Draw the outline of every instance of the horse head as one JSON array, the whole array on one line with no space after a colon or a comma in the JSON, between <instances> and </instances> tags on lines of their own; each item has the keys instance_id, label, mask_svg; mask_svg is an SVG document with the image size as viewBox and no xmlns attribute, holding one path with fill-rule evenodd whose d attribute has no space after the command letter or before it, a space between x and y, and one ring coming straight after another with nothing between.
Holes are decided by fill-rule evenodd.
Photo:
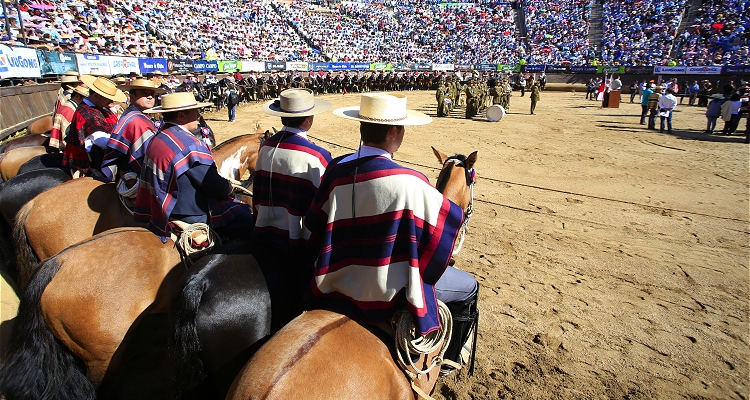
<instances>
[{"instance_id":1,"label":"horse head","mask_svg":"<svg viewBox=\"0 0 750 400\"><path fill-rule=\"evenodd\" d=\"M477 158L477 151L475 151L468 156L457 154L450 157L436 149L432 147L433 152L443 167L438 176L436 183L436 188L450 200L458 205L466 211L473 201L473 186L476 180L476 174L473 168Z\"/></svg>"}]
</instances>

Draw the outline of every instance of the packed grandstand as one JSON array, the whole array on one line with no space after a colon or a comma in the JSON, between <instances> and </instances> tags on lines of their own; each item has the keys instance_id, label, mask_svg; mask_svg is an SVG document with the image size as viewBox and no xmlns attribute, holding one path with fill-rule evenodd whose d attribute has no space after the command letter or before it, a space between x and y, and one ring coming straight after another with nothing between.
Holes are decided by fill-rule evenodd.
<instances>
[{"instance_id":1,"label":"packed grandstand","mask_svg":"<svg viewBox=\"0 0 750 400\"><path fill-rule=\"evenodd\" d=\"M21 0L17 3L7 0L0 23L0 44L41 48L53 51L153 58L185 58L207 60L245 60L299 62L380 62L409 63L595 65L749 65L748 45L750 41L750 4L744 0L505 0L450 1L427 0L327 1L323 3L294 0L202 0L55 0L37 1Z\"/></svg>"}]
</instances>

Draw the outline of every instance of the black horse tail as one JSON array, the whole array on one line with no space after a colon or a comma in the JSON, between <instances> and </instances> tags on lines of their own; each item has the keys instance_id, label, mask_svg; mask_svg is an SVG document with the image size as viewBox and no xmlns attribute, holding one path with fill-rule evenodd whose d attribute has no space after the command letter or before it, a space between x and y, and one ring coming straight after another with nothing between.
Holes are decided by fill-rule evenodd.
<instances>
[{"instance_id":1,"label":"black horse tail","mask_svg":"<svg viewBox=\"0 0 750 400\"><path fill-rule=\"evenodd\" d=\"M206 268L190 275L178 295L173 301L172 306L174 323L173 324L174 330L169 347L174 368L173 399L179 399L189 395L200 381L205 379L203 362L200 357L201 345L198 335L197 326L197 316L203 295L209 287L209 283L205 273L211 268Z\"/></svg>"},{"instance_id":2,"label":"black horse tail","mask_svg":"<svg viewBox=\"0 0 750 400\"><path fill-rule=\"evenodd\" d=\"M22 292L27 285L37 269L39 264L39 260L36 254L28 242L25 230L25 223L29 214L33 208L34 200L32 199L20 209L16 215L15 224L13 228L13 234L16 250L16 264L18 272L18 284Z\"/></svg>"},{"instance_id":3,"label":"black horse tail","mask_svg":"<svg viewBox=\"0 0 750 400\"><path fill-rule=\"evenodd\" d=\"M0 366L0 398L15 399L95 399L95 387L85 376L85 365L70 352L49 330L42 315L41 300L44 290L62 266L54 256L42 263L39 269L29 282L21 298L19 311L14 324L12 340L8 351Z\"/></svg>"}]
</instances>

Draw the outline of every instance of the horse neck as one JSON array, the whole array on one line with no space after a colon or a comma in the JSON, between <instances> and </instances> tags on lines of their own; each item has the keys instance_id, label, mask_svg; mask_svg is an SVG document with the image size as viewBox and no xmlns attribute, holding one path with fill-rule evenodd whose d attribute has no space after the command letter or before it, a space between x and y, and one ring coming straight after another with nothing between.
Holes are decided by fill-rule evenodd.
<instances>
[{"instance_id":1,"label":"horse neck","mask_svg":"<svg viewBox=\"0 0 750 400\"><path fill-rule=\"evenodd\" d=\"M244 135L215 148L213 153L217 168L222 176L229 176L237 180L241 178L243 174L249 170L254 172L259 146L260 135Z\"/></svg>"},{"instance_id":2,"label":"horse neck","mask_svg":"<svg viewBox=\"0 0 750 400\"><path fill-rule=\"evenodd\" d=\"M464 210L468 207L471 195L466 180L464 168L451 162L445 165L438 177L436 184L436 188L447 198L459 206Z\"/></svg>"}]
</instances>

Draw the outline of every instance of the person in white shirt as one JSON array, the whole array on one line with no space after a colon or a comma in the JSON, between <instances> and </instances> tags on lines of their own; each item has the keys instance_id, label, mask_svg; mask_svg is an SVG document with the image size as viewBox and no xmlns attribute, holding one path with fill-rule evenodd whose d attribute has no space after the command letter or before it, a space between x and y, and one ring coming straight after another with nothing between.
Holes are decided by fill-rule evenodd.
<instances>
[{"instance_id":1,"label":"person in white shirt","mask_svg":"<svg viewBox=\"0 0 750 400\"><path fill-rule=\"evenodd\" d=\"M672 116L674 108L677 106L678 102L674 94L674 90L670 88L671 89L666 89L666 94L659 99L658 106L661 123L660 124L660 133L664 133L665 121L667 122L667 133L672 134Z\"/></svg>"}]
</instances>

